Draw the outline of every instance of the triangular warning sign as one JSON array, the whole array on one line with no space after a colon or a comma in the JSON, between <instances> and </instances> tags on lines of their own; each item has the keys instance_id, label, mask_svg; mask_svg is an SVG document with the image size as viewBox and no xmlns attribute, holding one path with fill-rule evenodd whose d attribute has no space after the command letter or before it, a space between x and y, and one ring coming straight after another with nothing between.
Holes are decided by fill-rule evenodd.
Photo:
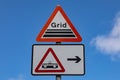
<instances>
[{"instance_id":1,"label":"triangular warning sign","mask_svg":"<svg viewBox=\"0 0 120 80\"><path fill-rule=\"evenodd\" d=\"M82 39L78 32L77 31L72 23L63 10L62 7L58 6L57 6L50 17L47 22L44 26L40 33L38 35L36 39L36 41L41 42L78 42L82 41Z\"/></svg>"},{"instance_id":2,"label":"triangular warning sign","mask_svg":"<svg viewBox=\"0 0 120 80\"><path fill-rule=\"evenodd\" d=\"M46 52L45 54L37 66L35 70L36 73L41 73L46 72L44 73L55 72L65 72L65 70L63 66L56 55L52 48L49 48ZM49 61L51 62L48 62Z\"/></svg>"}]
</instances>

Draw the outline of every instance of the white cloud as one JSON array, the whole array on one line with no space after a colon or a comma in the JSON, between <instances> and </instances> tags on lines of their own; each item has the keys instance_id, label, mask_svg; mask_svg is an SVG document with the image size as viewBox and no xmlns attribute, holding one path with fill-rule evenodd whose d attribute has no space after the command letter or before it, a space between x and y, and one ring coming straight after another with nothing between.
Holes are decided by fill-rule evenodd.
<instances>
[{"instance_id":1,"label":"white cloud","mask_svg":"<svg viewBox=\"0 0 120 80\"><path fill-rule=\"evenodd\" d=\"M93 45L94 44L95 45L97 49L104 53L112 56L113 58L113 56L119 58L120 58L120 12L116 15L114 25L112 30L111 30L109 34L101 35L100 35L96 37L91 41Z\"/></svg>"},{"instance_id":2,"label":"white cloud","mask_svg":"<svg viewBox=\"0 0 120 80\"><path fill-rule=\"evenodd\" d=\"M19 76L15 78L16 77L12 78L7 79L9 80L24 80L26 79L22 76L24 75L19 75Z\"/></svg>"}]
</instances>

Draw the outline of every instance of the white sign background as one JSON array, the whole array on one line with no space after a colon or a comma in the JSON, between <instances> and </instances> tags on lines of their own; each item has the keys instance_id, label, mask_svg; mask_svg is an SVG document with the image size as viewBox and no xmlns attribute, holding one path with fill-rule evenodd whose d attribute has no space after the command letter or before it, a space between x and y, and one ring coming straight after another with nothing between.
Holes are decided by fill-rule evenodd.
<instances>
[{"instance_id":1,"label":"white sign background","mask_svg":"<svg viewBox=\"0 0 120 80\"><path fill-rule=\"evenodd\" d=\"M84 75L85 73L85 62L84 49L84 45L82 44L71 44L73 45L69 44L62 44L58 45L48 44L34 44L32 47L32 65L31 69L32 67L31 71L32 75ZM63 66L65 70L65 72L35 72L35 70L37 66L45 54L46 52L49 48L52 48L59 60ZM66 59L71 58L77 58L74 56L79 56L81 59L81 61L77 63L74 63L77 61L69 61Z\"/></svg>"}]
</instances>

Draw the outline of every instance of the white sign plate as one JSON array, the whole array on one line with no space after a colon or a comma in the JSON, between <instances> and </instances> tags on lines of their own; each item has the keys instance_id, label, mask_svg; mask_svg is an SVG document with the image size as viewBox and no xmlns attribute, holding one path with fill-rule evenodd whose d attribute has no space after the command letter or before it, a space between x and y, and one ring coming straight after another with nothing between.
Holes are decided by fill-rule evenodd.
<instances>
[{"instance_id":1,"label":"white sign plate","mask_svg":"<svg viewBox=\"0 0 120 80\"><path fill-rule=\"evenodd\" d=\"M84 45L82 44L63 44L59 45L47 44L34 44L32 47L32 67L31 71L32 75L84 75L85 73L85 62L84 49Z\"/></svg>"}]
</instances>

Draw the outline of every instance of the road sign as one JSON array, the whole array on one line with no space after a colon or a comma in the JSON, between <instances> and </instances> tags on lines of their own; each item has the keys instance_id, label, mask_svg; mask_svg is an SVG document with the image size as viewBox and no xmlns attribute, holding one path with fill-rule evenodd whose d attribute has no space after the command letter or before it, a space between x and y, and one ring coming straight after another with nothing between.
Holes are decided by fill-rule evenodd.
<instances>
[{"instance_id":1,"label":"road sign","mask_svg":"<svg viewBox=\"0 0 120 80\"><path fill-rule=\"evenodd\" d=\"M32 66L31 73L34 75L84 75L85 73L85 63L84 56L85 58L84 53L84 45L80 44L71 44L73 45L67 44L56 45L50 44L34 44L32 47Z\"/></svg>"},{"instance_id":2,"label":"road sign","mask_svg":"<svg viewBox=\"0 0 120 80\"><path fill-rule=\"evenodd\" d=\"M52 72L64 72L65 70L63 66L56 55L52 48L48 48L48 49L43 57L39 63L35 70L36 73L43 72L47 72L45 73L49 72L47 73Z\"/></svg>"},{"instance_id":3,"label":"road sign","mask_svg":"<svg viewBox=\"0 0 120 80\"><path fill-rule=\"evenodd\" d=\"M63 10L62 8L63 7L57 6L50 17L47 22L42 29L38 35L36 39L36 41L41 42L78 42L82 41L82 39L78 32L77 31L72 23Z\"/></svg>"}]
</instances>

